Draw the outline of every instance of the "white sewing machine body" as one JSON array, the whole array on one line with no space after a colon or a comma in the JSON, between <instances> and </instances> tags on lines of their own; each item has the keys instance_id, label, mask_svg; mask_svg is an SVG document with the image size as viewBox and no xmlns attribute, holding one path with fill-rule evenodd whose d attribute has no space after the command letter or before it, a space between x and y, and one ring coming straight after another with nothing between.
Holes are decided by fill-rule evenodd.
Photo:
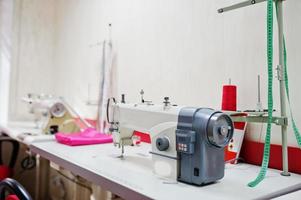
<instances>
[{"instance_id":1,"label":"white sewing machine body","mask_svg":"<svg viewBox=\"0 0 301 200\"><path fill-rule=\"evenodd\" d=\"M122 148L122 155L124 146L129 145L133 145L135 138L132 134L136 131L150 134L152 148L151 152L153 161L153 169L155 174L172 180L177 180L198 185L202 185L210 183L220 179L224 176L224 148L233 136L233 125L229 116L221 112L205 108L195 108L173 105L169 103L164 103L161 105L156 105L149 103L132 104L120 103L115 103L111 105L108 103L109 109L108 120L111 125L110 132L112 133L115 145Z\"/></svg>"},{"instance_id":2,"label":"white sewing machine body","mask_svg":"<svg viewBox=\"0 0 301 200\"><path fill-rule=\"evenodd\" d=\"M79 127L76 123L72 113L78 116L83 121L80 117L68 103L61 97L57 97L50 95L44 95L28 94L28 96L21 99L25 102L29 104L29 112L34 114L35 119L34 119L38 129L42 129L44 134L54 134L59 131L67 133L71 133L80 131Z\"/></svg>"},{"instance_id":3,"label":"white sewing machine body","mask_svg":"<svg viewBox=\"0 0 301 200\"><path fill-rule=\"evenodd\" d=\"M182 108L178 106L174 106L164 107L163 105L145 104L124 104L115 104L113 108L113 120L119 123L117 124L120 129L121 134L115 135L116 143L121 145L127 143L126 140L128 139L132 140L133 131L139 131L145 133L149 133L153 138L156 134L153 129L159 126L164 127L172 126L176 127L179 113ZM128 134L124 133L125 130ZM132 143L131 140L129 145Z\"/></svg>"},{"instance_id":4,"label":"white sewing machine body","mask_svg":"<svg viewBox=\"0 0 301 200\"><path fill-rule=\"evenodd\" d=\"M30 113L34 115L34 120L36 124L37 128L43 128L43 127L47 121L48 120L49 110L57 101L58 100L51 95L37 94L28 93L27 96L22 98L22 101L28 104L29 112Z\"/></svg>"}]
</instances>

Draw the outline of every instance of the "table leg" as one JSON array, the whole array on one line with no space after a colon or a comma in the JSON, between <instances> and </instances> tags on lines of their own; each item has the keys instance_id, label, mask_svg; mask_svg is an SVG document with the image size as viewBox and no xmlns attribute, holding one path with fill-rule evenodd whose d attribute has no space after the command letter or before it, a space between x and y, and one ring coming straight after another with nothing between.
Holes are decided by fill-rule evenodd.
<instances>
[{"instance_id":1,"label":"table leg","mask_svg":"<svg viewBox=\"0 0 301 200\"><path fill-rule=\"evenodd\" d=\"M37 186L36 189L36 199L40 199L47 200L49 199L49 165L49 161L37 155L37 169L36 174L37 172L36 181Z\"/></svg>"}]
</instances>

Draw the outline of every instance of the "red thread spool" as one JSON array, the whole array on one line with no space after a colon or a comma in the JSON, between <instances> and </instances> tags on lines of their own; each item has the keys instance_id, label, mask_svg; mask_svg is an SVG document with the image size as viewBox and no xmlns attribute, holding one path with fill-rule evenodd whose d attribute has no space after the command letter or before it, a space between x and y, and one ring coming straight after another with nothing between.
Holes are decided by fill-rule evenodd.
<instances>
[{"instance_id":1,"label":"red thread spool","mask_svg":"<svg viewBox=\"0 0 301 200\"><path fill-rule=\"evenodd\" d=\"M237 109L237 87L234 85L224 85L223 87L222 104L222 110L232 111L236 111Z\"/></svg>"}]
</instances>

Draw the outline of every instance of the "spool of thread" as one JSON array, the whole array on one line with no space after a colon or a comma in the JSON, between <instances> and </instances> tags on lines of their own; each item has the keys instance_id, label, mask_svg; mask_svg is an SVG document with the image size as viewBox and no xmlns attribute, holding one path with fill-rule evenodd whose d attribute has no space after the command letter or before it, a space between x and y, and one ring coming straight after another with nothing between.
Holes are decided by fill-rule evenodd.
<instances>
[{"instance_id":1,"label":"spool of thread","mask_svg":"<svg viewBox=\"0 0 301 200\"><path fill-rule=\"evenodd\" d=\"M236 111L237 109L237 87L234 85L224 85L223 87L222 104L222 110L232 111Z\"/></svg>"}]
</instances>

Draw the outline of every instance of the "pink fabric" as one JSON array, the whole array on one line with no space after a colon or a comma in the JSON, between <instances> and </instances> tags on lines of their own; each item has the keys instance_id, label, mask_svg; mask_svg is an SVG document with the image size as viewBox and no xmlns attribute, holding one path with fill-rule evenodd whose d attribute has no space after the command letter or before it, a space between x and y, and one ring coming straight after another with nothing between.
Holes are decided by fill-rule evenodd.
<instances>
[{"instance_id":1,"label":"pink fabric","mask_svg":"<svg viewBox=\"0 0 301 200\"><path fill-rule=\"evenodd\" d=\"M55 137L58 142L64 144L71 146L87 145L96 144L100 144L109 143L113 142L112 136L101 133L97 131L93 128L88 128L83 131L79 133L70 134L60 133L55 134Z\"/></svg>"}]
</instances>

